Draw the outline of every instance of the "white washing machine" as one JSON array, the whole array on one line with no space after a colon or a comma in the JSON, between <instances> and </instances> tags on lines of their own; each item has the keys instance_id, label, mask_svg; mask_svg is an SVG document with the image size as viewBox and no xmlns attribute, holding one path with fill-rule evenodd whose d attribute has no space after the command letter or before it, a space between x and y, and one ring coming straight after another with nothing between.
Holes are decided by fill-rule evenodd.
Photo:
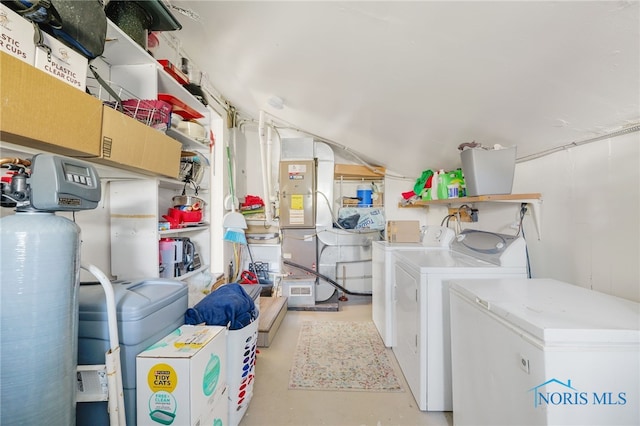
<instances>
[{"instance_id":1,"label":"white washing machine","mask_svg":"<svg viewBox=\"0 0 640 426\"><path fill-rule=\"evenodd\" d=\"M395 296L394 261L393 251L404 250L420 250L449 249L451 242L455 236L455 232L450 228L439 226L426 226L421 243L392 243L385 241L373 241L372 246L372 319L386 347L396 346Z\"/></svg>"},{"instance_id":2,"label":"white washing machine","mask_svg":"<svg viewBox=\"0 0 640 426\"><path fill-rule=\"evenodd\" d=\"M448 281L457 278L527 278L526 242L522 238L502 234L473 230L464 230L453 240L450 250L395 251L396 311L397 343L393 351L420 410L425 411L452 411L452 400L450 334Z\"/></svg>"}]
</instances>

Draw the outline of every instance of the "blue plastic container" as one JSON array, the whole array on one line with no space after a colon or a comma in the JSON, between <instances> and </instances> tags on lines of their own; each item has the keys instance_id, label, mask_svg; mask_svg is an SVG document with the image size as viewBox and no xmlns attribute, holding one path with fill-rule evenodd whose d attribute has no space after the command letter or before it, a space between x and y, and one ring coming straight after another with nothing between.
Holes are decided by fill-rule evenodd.
<instances>
[{"instance_id":1,"label":"blue plastic container","mask_svg":"<svg viewBox=\"0 0 640 426\"><path fill-rule=\"evenodd\" d=\"M359 185L357 189L357 197L359 198L358 207L372 207L372 190L371 186L367 185Z\"/></svg>"},{"instance_id":2,"label":"blue plastic container","mask_svg":"<svg viewBox=\"0 0 640 426\"><path fill-rule=\"evenodd\" d=\"M117 315L126 421L127 426L136 426L136 355L184 324L184 314L188 306L188 286L183 282L167 279L150 278L136 281L119 281L112 283L114 291ZM79 295L78 364L105 364L105 353L109 348L109 337L105 295L101 285L80 285ZM107 402L83 402L76 405L76 426L109 426Z\"/></svg>"}]
</instances>

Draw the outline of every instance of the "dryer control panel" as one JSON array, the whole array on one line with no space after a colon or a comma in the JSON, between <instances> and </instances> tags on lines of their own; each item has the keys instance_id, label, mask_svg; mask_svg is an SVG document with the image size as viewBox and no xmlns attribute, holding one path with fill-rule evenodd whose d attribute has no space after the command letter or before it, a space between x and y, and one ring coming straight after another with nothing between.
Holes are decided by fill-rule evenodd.
<instances>
[{"instance_id":1,"label":"dryer control panel","mask_svg":"<svg viewBox=\"0 0 640 426\"><path fill-rule=\"evenodd\" d=\"M499 266L510 267L526 267L526 242L522 237L483 231L467 229L458 234L451 245L451 250L461 253L469 255Z\"/></svg>"}]
</instances>

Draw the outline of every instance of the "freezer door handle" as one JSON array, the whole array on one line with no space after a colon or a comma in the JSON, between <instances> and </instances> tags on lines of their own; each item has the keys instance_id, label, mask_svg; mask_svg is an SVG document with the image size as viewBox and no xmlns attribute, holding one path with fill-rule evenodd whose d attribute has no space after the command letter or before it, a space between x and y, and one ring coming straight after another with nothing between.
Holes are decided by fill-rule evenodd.
<instances>
[{"instance_id":1,"label":"freezer door handle","mask_svg":"<svg viewBox=\"0 0 640 426\"><path fill-rule=\"evenodd\" d=\"M490 310L490 303L487 301L481 299L477 297L476 296L475 300L477 304L479 304L485 308L485 309Z\"/></svg>"}]
</instances>

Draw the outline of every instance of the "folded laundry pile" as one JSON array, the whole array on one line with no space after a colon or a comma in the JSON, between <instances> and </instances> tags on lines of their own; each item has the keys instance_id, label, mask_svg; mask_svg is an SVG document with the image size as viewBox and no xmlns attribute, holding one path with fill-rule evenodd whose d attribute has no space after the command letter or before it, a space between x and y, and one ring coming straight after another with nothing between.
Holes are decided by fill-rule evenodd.
<instances>
[{"instance_id":1,"label":"folded laundry pile","mask_svg":"<svg viewBox=\"0 0 640 426\"><path fill-rule=\"evenodd\" d=\"M230 330L236 330L241 329L253 322L258 318L258 311L253 300L239 283L229 283L218 288L209 294L192 308L188 308L185 314L185 324L192 325L202 324L211 325L228 326Z\"/></svg>"}]
</instances>

